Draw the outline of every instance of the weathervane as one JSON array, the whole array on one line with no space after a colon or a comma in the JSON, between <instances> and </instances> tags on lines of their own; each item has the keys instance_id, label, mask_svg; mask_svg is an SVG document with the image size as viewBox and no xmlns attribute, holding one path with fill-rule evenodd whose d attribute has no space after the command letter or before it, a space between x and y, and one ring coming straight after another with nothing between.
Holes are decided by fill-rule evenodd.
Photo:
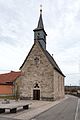
<instances>
[{"instance_id":1,"label":"weathervane","mask_svg":"<svg viewBox=\"0 0 80 120\"><path fill-rule=\"evenodd\" d=\"M40 14L42 14L42 3L40 6Z\"/></svg>"}]
</instances>

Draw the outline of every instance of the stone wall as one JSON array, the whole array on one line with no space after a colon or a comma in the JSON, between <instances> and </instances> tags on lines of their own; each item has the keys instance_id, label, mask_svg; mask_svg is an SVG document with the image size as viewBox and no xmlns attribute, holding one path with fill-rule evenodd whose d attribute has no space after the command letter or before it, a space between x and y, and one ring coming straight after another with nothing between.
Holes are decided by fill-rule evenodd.
<instances>
[{"instance_id":1,"label":"stone wall","mask_svg":"<svg viewBox=\"0 0 80 120\"><path fill-rule=\"evenodd\" d=\"M55 99L59 99L64 97L64 78L60 73L55 70L54 71L54 97Z\"/></svg>"},{"instance_id":2,"label":"stone wall","mask_svg":"<svg viewBox=\"0 0 80 120\"><path fill-rule=\"evenodd\" d=\"M21 98L26 99L33 99L33 90L40 90L40 100L54 100L64 97L64 77L58 72L54 69L52 65L47 58L38 42L36 42L33 46L27 57L27 59L25 59L25 62L22 67L21 70L24 74L24 76L21 76L21 77L17 79L17 83L19 87L19 93ZM39 86L36 89L35 85Z\"/></svg>"},{"instance_id":3,"label":"stone wall","mask_svg":"<svg viewBox=\"0 0 80 120\"><path fill-rule=\"evenodd\" d=\"M21 70L22 70L22 73L23 71L25 75L23 76L21 82L22 80L21 84L22 83L20 88L21 92L20 92L22 97L31 98L33 98L33 90L36 83L40 86L39 87L38 89L40 89L40 99L52 99L53 97L54 88L53 85L53 68L52 66L46 57L44 53L37 42L36 43L33 48L28 57L27 60L23 66ZM36 64L35 59L36 58L40 59L37 62Z\"/></svg>"}]
</instances>

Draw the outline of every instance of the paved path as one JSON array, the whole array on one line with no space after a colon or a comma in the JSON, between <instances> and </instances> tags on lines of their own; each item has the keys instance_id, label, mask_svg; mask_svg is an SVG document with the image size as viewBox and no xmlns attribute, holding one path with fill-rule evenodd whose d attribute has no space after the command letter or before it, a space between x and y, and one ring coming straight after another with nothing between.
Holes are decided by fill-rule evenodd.
<instances>
[{"instance_id":1,"label":"paved path","mask_svg":"<svg viewBox=\"0 0 80 120\"><path fill-rule=\"evenodd\" d=\"M76 97L72 96L70 97L64 101L57 105L53 107L45 112L44 112L41 114L30 120L80 120L80 99L79 99Z\"/></svg>"},{"instance_id":2,"label":"paved path","mask_svg":"<svg viewBox=\"0 0 80 120\"><path fill-rule=\"evenodd\" d=\"M22 120L20 119L14 119L12 118L0 117L0 120Z\"/></svg>"},{"instance_id":3,"label":"paved path","mask_svg":"<svg viewBox=\"0 0 80 120\"><path fill-rule=\"evenodd\" d=\"M25 110L19 110L17 113L13 114L8 113L10 112L6 113L0 114L0 120L80 120L80 99L76 97L70 96L69 96L64 99L57 101L52 102L44 101L31 101L32 103L31 107L29 108L31 109Z\"/></svg>"},{"instance_id":4,"label":"paved path","mask_svg":"<svg viewBox=\"0 0 80 120\"><path fill-rule=\"evenodd\" d=\"M14 120L11 118L14 118L15 120L18 119L28 120L37 115L45 111L46 110L47 110L53 106L54 106L67 98L69 97L65 97L64 99L56 101L51 102L47 101L31 101L32 103L31 107L27 110L19 110L17 113L13 114L11 114L8 110L6 113L0 114L0 117L1 119L0 120L3 119L1 117L5 117L4 118L3 120L8 120L10 117L11 119L10 120ZM23 102L25 102L24 100Z\"/></svg>"},{"instance_id":5,"label":"paved path","mask_svg":"<svg viewBox=\"0 0 80 120\"><path fill-rule=\"evenodd\" d=\"M77 112L78 112L77 115L77 119L75 120L80 120L80 99L79 97L78 102L77 107L78 105L77 109L78 107Z\"/></svg>"}]
</instances>

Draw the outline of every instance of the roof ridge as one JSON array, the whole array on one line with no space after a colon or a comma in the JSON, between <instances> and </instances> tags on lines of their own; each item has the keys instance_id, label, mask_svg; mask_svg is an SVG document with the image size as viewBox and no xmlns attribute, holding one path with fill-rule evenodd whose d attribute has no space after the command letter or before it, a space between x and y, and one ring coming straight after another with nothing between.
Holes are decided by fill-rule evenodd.
<instances>
[{"instance_id":1,"label":"roof ridge","mask_svg":"<svg viewBox=\"0 0 80 120\"><path fill-rule=\"evenodd\" d=\"M0 75L4 75L12 73L18 73L22 71L11 71L7 73L4 73L0 74Z\"/></svg>"},{"instance_id":2,"label":"roof ridge","mask_svg":"<svg viewBox=\"0 0 80 120\"><path fill-rule=\"evenodd\" d=\"M21 71L17 71L19 72L11 72L3 74L0 74L0 83L12 82L16 80L19 76L23 76L24 74L23 75Z\"/></svg>"}]
</instances>

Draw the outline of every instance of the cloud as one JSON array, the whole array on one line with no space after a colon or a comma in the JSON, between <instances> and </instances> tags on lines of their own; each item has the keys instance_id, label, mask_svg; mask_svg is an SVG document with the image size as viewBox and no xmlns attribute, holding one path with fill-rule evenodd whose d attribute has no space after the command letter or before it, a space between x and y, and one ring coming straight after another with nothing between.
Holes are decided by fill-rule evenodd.
<instances>
[{"instance_id":1,"label":"cloud","mask_svg":"<svg viewBox=\"0 0 80 120\"><path fill-rule=\"evenodd\" d=\"M1 54L0 63L0 68L3 69L18 69L24 60L32 45L34 41L33 30L35 28L36 28L39 17L39 7L41 3L43 6L43 19L45 31L46 31L48 35L47 38L47 47L48 51L52 54L54 54L54 57L61 69L62 69L63 73L74 73L79 72L78 68L78 64L80 59L80 32L79 34L80 28L80 0L50 0L48 1L42 0L36 1L38 0L0 0L0 56Z\"/></svg>"}]
</instances>

